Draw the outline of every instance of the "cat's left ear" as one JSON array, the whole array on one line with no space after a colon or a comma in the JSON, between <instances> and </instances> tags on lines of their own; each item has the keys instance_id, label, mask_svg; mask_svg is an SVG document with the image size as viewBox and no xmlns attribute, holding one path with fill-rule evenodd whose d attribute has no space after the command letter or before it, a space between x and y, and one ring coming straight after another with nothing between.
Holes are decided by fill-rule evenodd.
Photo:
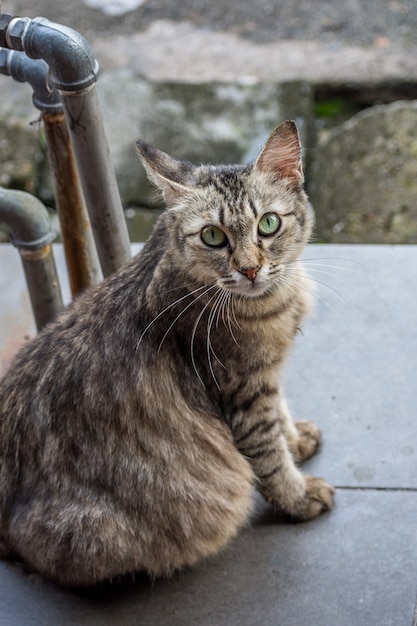
<instances>
[{"instance_id":1,"label":"cat's left ear","mask_svg":"<svg viewBox=\"0 0 417 626\"><path fill-rule=\"evenodd\" d=\"M180 197L183 197L185 192L193 186L193 175L195 167L191 163L179 161L173 158L164 152L153 147L141 140L137 140L136 144L138 153L141 159L149 178L155 185L161 189L164 199L168 206L173 206Z\"/></svg>"},{"instance_id":2,"label":"cat's left ear","mask_svg":"<svg viewBox=\"0 0 417 626\"><path fill-rule=\"evenodd\" d=\"M260 154L254 164L254 169L270 175L277 179L287 179L290 186L295 189L301 186L304 180L301 157L301 145L298 132L297 127L294 121L288 120L279 125L271 134Z\"/></svg>"}]
</instances>

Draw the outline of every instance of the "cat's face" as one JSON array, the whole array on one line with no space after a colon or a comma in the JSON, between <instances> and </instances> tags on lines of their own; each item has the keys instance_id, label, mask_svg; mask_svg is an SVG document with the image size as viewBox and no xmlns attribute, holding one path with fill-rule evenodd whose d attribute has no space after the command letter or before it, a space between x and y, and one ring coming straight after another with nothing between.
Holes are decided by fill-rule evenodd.
<instances>
[{"instance_id":1,"label":"cat's face","mask_svg":"<svg viewBox=\"0 0 417 626\"><path fill-rule=\"evenodd\" d=\"M217 167L203 166L196 168L188 164L181 164L162 153L143 144L139 145L150 175L162 188L169 207L171 231L182 266L187 268L187 274L200 284L214 285L226 291L248 298L255 298L281 289L286 282L288 265L296 260L311 234L312 214L302 187L302 175L298 134L293 123L285 123L274 131L254 165L250 167L233 166Z\"/></svg>"},{"instance_id":2,"label":"cat's face","mask_svg":"<svg viewBox=\"0 0 417 626\"><path fill-rule=\"evenodd\" d=\"M271 185L256 172L236 169L229 171L222 169L203 176L208 181L213 177L213 182L207 182L190 198L184 201L184 206L177 210L176 221L178 225L177 236L180 251L189 270L201 284L215 283L220 287L236 294L248 297L257 297L272 290L285 280L286 265L296 259L310 234L311 218L309 207L283 185L277 184Z\"/></svg>"}]
</instances>

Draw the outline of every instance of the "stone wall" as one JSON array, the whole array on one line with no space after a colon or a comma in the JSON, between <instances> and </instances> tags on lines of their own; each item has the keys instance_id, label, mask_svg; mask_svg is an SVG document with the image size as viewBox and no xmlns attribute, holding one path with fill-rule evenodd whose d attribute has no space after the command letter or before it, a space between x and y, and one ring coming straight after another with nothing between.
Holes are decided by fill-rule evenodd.
<instances>
[{"instance_id":1,"label":"stone wall","mask_svg":"<svg viewBox=\"0 0 417 626\"><path fill-rule=\"evenodd\" d=\"M277 123L288 118L296 119L301 131L308 188L317 218L315 240L326 242L417 243L417 101L404 101L370 107L342 123L323 128L315 118L315 86L305 81L275 82L267 81L186 83L149 80L136 74L130 68L104 72L98 81L98 91L123 204L128 209L128 223L136 224L134 208L158 206L154 191L150 188L135 152L135 138L140 137L177 157L199 162L246 162L254 158L268 135ZM3 186L23 189L37 195L49 206L54 202L50 184L42 129L37 122L39 115L32 105L29 86L14 83L10 78L0 76L2 95L0 102L0 182ZM142 238L142 234L132 231L132 239Z\"/></svg>"},{"instance_id":2,"label":"stone wall","mask_svg":"<svg viewBox=\"0 0 417 626\"><path fill-rule=\"evenodd\" d=\"M346 122L321 135L315 147L310 183L311 200L316 210L316 228L318 240L340 242L400 243L417 243L417 101L400 101L385 105L374 106L354 116Z\"/></svg>"}]
</instances>

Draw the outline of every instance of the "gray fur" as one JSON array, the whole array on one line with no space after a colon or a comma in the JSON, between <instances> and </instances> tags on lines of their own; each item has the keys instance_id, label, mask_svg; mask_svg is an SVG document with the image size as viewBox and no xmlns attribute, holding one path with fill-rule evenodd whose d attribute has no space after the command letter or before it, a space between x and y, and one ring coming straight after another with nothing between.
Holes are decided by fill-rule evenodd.
<instances>
[{"instance_id":1,"label":"gray fur","mask_svg":"<svg viewBox=\"0 0 417 626\"><path fill-rule=\"evenodd\" d=\"M88 585L129 572L144 570L153 575L164 575L218 552L248 520L251 510L251 489L254 484L275 508L301 520L309 520L332 506L333 489L322 480L303 476L294 463L314 454L321 438L318 430L310 421L293 424L278 386L279 371L309 305L309 287L298 258L311 233L312 215L303 189L299 138L293 122L285 122L273 132L254 166L217 167L183 164L140 141L137 146L151 179L162 189L167 205L143 251L103 283L88 290L20 351L0 384L0 556L18 558L48 578L65 585ZM227 244L217 248L205 244L201 234L206 225L223 229ZM258 223L267 212L280 216L279 232L263 237Z\"/></svg>"}]
</instances>

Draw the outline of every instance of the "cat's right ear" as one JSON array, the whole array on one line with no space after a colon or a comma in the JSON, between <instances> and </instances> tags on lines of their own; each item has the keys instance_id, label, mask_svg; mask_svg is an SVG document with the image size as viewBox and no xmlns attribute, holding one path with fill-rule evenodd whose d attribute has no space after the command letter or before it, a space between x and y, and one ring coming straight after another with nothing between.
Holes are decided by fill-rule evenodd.
<instances>
[{"instance_id":1,"label":"cat's right ear","mask_svg":"<svg viewBox=\"0 0 417 626\"><path fill-rule=\"evenodd\" d=\"M193 176L195 167L191 163L179 161L173 158L164 152L153 147L141 140L137 140L136 145L138 154L151 181L162 191L164 199L168 207L174 206L179 199L193 186Z\"/></svg>"}]
</instances>

